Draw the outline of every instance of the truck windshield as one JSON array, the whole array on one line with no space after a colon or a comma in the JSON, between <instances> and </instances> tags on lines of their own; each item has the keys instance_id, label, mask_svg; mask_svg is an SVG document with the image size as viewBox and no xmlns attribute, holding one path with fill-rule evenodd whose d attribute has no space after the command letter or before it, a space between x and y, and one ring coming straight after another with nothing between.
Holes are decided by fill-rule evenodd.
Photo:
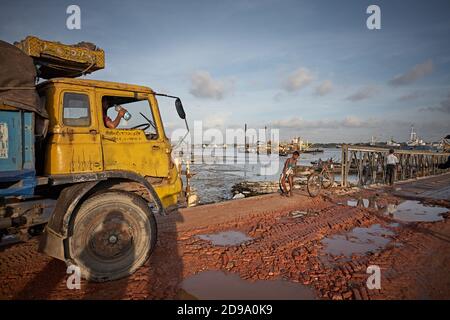
<instances>
[{"instance_id":1,"label":"truck windshield","mask_svg":"<svg viewBox=\"0 0 450 320\"><path fill-rule=\"evenodd\" d=\"M121 108L125 109L128 113L119 121L115 129L143 130L148 138L153 139L157 139L157 132L156 125L149 100L138 100L127 97L110 97L103 97L103 104L107 109L106 116L104 113L104 121L106 126L108 121L114 122L117 118Z\"/></svg>"}]
</instances>

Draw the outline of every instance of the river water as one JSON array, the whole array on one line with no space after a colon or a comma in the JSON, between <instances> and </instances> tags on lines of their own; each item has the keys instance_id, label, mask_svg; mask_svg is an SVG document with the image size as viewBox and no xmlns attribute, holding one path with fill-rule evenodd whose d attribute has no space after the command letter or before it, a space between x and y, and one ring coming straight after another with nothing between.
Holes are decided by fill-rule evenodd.
<instances>
[{"instance_id":1,"label":"river water","mask_svg":"<svg viewBox=\"0 0 450 320\"><path fill-rule=\"evenodd\" d=\"M268 155L259 155L255 153L244 153L242 150L232 147L225 148L196 148L192 157L191 153L185 151L182 156L178 153L173 157L181 157L185 162L189 162L191 171L196 175L190 180L191 187L199 197L200 203L207 203L218 202L231 199L232 197L231 189L234 184L245 181L278 181L280 175L285 162L288 157L276 154ZM315 153L301 154L298 165L307 166L311 166L311 161L316 161L320 158L324 160L331 158L336 162L340 162L341 156L341 149L333 148L325 148L323 153Z\"/></svg>"}]
</instances>

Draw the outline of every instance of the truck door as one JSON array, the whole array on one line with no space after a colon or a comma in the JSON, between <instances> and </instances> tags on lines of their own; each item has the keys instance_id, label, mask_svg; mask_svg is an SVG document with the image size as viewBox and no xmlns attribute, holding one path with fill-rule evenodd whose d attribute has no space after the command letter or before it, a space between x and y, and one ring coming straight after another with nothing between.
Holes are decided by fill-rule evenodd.
<instances>
[{"instance_id":1,"label":"truck door","mask_svg":"<svg viewBox=\"0 0 450 320\"><path fill-rule=\"evenodd\" d=\"M100 92L100 89L97 96L97 103L102 105L105 109L99 117L114 121L118 114L114 109L113 105L119 105L125 108L132 116L131 121L120 120L119 125L115 128L109 128L104 121L100 121L102 146L103 150L104 170L121 170L134 172L143 176L162 177L167 177L169 174L170 152L170 144L167 143L164 133L162 130L160 118L155 115L156 106L152 106L147 98L137 99L133 92Z\"/></svg>"},{"instance_id":2,"label":"truck door","mask_svg":"<svg viewBox=\"0 0 450 320\"><path fill-rule=\"evenodd\" d=\"M72 174L102 171L103 169L100 135L98 131L98 122L95 111L93 94L88 91L76 90L62 90L60 97L60 126L54 130L51 143L52 147L51 157L50 161L51 165L51 174L66 173Z\"/></svg>"}]
</instances>

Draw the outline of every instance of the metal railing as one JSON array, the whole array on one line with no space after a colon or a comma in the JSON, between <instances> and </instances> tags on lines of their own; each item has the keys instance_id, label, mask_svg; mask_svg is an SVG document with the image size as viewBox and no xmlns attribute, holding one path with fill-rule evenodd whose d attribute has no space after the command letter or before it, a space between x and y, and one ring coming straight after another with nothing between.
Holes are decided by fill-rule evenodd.
<instances>
[{"instance_id":1,"label":"metal railing","mask_svg":"<svg viewBox=\"0 0 450 320\"><path fill-rule=\"evenodd\" d=\"M378 183L386 183L386 158L389 153L389 148L372 147L364 146L356 146L342 145L342 151L341 186L345 187L349 185L349 171L356 172L357 176L357 184L360 186ZM445 163L450 155L450 153L413 150L395 150L395 154L399 160L395 175L395 181L406 180L421 177L440 174L449 171L449 169L442 169L438 168L439 164Z\"/></svg>"}]
</instances>

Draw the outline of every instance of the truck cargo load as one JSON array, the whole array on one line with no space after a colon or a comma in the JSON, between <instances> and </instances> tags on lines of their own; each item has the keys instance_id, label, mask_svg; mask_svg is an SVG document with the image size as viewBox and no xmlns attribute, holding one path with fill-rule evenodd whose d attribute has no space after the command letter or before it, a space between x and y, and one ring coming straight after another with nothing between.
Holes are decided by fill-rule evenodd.
<instances>
[{"instance_id":1,"label":"truck cargo load","mask_svg":"<svg viewBox=\"0 0 450 320\"><path fill-rule=\"evenodd\" d=\"M32 36L27 36L24 40L17 42L13 45L0 40L0 70L2 70L0 77L0 106L4 109L7 107L34 112L42 117L47 118L48 116L42 101L40 99L35 87L38 78L45 79L49 79L59 77L74 78L97 71L105 67L105 61L104 50L97 48L94 44L87 42L82 42L72 45L68 45L57 42L43 40Z\"/></svg>"},{"instance_id":2,"label":"truck cargo load","mask_svg":"<svg viewBox=\"0 0 450 320\"><path fill-rule=\"evenodd\" d=\"M105 60L104 51L93 44L88 42L82 42L72 45L68 45L57 42L44 40L31 36L27 36L24 40L15 43L16 46L33 59L38 71L38 77L45 79L49 79L59 77L67 77L72 78L91 73L105 67Z\"/></svg>"},{"instance_id":3,"label":"truck cargo load","mask_svg":"<svg viewBox=\"0 0 450 320\"><path fill-rule=\"evenodd\" d=\"M39 96L35 88L36 76L36 68L33 59L18 48L11 44L0 40L0 108L4 109L7 108L30 111L34 112L45 118L49 117L44 107L41 103Z\"/></svg>"}]
</instances>

